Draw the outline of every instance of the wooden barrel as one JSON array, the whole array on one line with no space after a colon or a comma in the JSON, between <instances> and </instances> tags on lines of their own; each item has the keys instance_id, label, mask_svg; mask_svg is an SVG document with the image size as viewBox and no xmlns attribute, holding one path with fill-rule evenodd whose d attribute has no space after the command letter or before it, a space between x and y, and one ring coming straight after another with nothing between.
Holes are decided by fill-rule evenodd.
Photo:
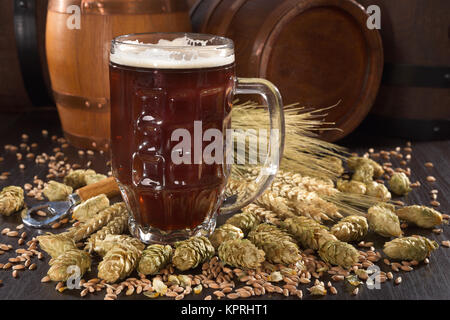
<instances>
[{"instance_id":1,"label":"wooden barrel","mask_svg":"<svg viewBox=\"0 0 450 320\"><path fill-rule=\"evenodd\" d=\"M51 97L50 84L45 54L45 21L47 9L47 0L0 1L0 73L1 77L0 84L0 111L25 111L36 106L48 106L53 104Z\"/></svg>"},{"instance_id":2,"label":"wooden barrel","mask_svg":"<svg viewBox=\"0 0 450 320\"><path fill-rule=\"evenodd\" d=\"M71 144L81 148L88 148L107 149L109 143L110 129L109 74L108 66L109 60L110 41L116 36L130 33L153 32L182 32L191 30L187 6L184 1L176 0L105 0L101 1L83 0L49 0L46 34L46 49L53 93L65 135ZM80 29L70 29L66 27L67 20L72 15L65 10L71 5L78 5L81 9Z\"/></svg>"},{"instance_id":3,"label":"wooden barrel","mask_svg":"<svg viewBox=\"0 0 450 320\"><path fill-rule=\"evenodd\" d=\"M330 141L334 141L346 135L356 128L369 111L376 96L382 74L383 56L381 40L377 30L370 30L366 27L367 15L363 7L352 0L203 0L191 9L191 19L194 31L216 34L231 38L235 42L237 75L245 77L261 77L269 79L280 89L285 104L297 102L304 106L316 109L339 104L334 108L329 110L326 120L334 123L343 131L323 131L321 137Z\"/></svg>"},{"instance_id":4,"label":"wooden barrel","mask_svg":"<svg viewBox=\"0 0 450 320\"><path fill-rule=\"evenodd\" d=\"M383 124L384 129L398 136L414 137L419 138L450 137L450 0L431 0L427 1L417 0L358 0L363 6L376 5L380 8L381 18L381 27L380 32L382 36L385 55L385 67L382 82L377 99L371 112L371 119Z\"/></svg>"}]
</instances>

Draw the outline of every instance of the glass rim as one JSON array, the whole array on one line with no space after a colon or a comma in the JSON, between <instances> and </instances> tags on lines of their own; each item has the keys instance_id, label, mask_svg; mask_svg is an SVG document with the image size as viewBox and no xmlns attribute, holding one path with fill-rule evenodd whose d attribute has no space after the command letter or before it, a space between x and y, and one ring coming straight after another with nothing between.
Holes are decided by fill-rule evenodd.
<instances>
[{"instance_id":1,"label":"glass rim","mask_svg":"<svg viewBox=\"0 0 450 320\"><path fill-rule=\"evenodd\" d=\"M134 33L122 35L116 37L111 40L112 45L121 45L138 47L143 48L156 48L165 50L176 49L194 49L198 50L215 48L213 49L234 49L234 44L232 40L228 38L220 36L209 34L201 33L179 32L146 32L142 33ZM149 43L131 43L126 41L134 37L144 36L146 35L162 35L171 35L175 37L178 36L186 36L195 40L199 40L203 41L220 40L224 44L208 44L200 46L185 45L181 46L176 46L164 45ZM168 40L174 40L162 37L159 39Z\"/></svg>"}]
</instances>

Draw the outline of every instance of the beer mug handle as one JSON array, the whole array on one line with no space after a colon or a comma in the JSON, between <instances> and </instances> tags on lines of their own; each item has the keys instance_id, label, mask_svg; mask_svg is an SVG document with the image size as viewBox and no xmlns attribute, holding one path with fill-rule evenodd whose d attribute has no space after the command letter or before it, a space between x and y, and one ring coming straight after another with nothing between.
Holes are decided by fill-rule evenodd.
<instances>
[{"instance_id":1,"label":"beer mug handle","mask_svg":"<svg viewBox=\"0 0 450 320\"><path fill-rule=\"evenodd\" d=\"M255 181L254 187L247 191L242 195L240 195L234 203L229 200L237 195L232 195L226 198L220 210L220 214L234 213L238 211L249 204L262 194L271 184L279 168L280 161L283 154L285 129L283 107L282 99L278 89L270 81L259 78L237 78L237 82L235 90L235 94L255 94L259 95L265 100L267 108L269 112L270 128L269 142L267 156Z\"/></svg>"}]
</instances>

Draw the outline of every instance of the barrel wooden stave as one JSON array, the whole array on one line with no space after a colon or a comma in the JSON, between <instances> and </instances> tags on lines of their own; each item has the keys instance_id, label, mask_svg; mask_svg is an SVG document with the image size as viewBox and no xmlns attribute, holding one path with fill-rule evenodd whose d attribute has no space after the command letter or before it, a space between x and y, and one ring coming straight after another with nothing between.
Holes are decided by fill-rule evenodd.
<instances>
[{"instance_id":1,"label":"barrel wooden stave","mask_svg":"<svg viewBox=\"0 0 450 320\"><path fill-rule=\"evenodd\" d=\"M14 29L14 1L2 1L0 4L0 111L13 112L19 112L31 109L33 105L29 97L23 81L21 68L17 51L16 41L16 37ZM45 32L45 22L47 6L47 0L36 0L36 23L38 51L40 55L41 68L46 86L50 90L50 83L45 55L45 44L44 40Z\"/></svg>"},{"instance_id":2,"label":"barrel wooden stave","mask_svg":"<svg viewBox=\"0 0 450 320\"><path fill-rule=\"evenodd\" d=\"M52 86L62 125L65 135L72 144L81 148L108 149L110 131L109 84L109 57L110 41L115 37L123 34L160 31L169 32L191 31L189 17L186 11L146 13L142 14L90 14L85 12L81 14L81 28L72 30L66 28L66 21L70 14L49 10L47 20L46 44L48 61L51 78Z\"/></svg>"},{"instance_id":3,"label":"barrel wooden stave","mask_svg":"<svg viewBox=\"0 0 450 320\"><path fill-rule=\"evenodd\" d=\"M363 35L359 31L358 25L353 21L345 17L345 12L331 8L317 8L304 13L304 18L294 21L295 26L291 26L292 29L309 30L299 42L290 30L282 30L275 41L266 70L263 74L268 76L276 83L282 83L285 75L294 80L286 85L284 97L291 102L307 97L306 107L323 106L329 106L339 103L330 113L326 120L342 125L351 120L361 103L361 93L365 90L367 70L363 67L368 64L368 54ZM301 53L290 52L288 57L284 52L282 43L295 43L295 48ZM328 35L340 28L344 32L338 32L331 40ZM346 41L349 34L357 40L353 42ZM310 63L292 63L297 60L306 60ZM320 27L323 20L328 21L326 26ZM277 72L278 67L281 72Z\"/></svg>"},{"instance_id":4,"label":"barrel wooden stave","mask_svg":"<svg viewBox=\"0 0 450 320\"><path fill-rule=\"evenodd\" d=\"M274 1L254 0L220 0L208 1L204 0L191 10L194 31L218 34L231 38L235 43L237 72L239 76L268 78L279 87L285 103L299 102L306 107L323 108L338 104L328 112L327 121L333 122L344 131L323 131L320 137L333 142L354 130L367 114L375 98L381 78L383 59L381 40L376 30L369 31L366 27L367 14L355 1L329 0L278 0Z\"/></svg>"},{"instance_id":5,"label":"barrel wooden stave","mask_svg":"<svg viewBox=\"0 0 450 320\"><path fill-rule=\"evenodd\" d=\"M381 13L381 33L385 50L385 62L401 62L407 64L427 65L429 66L450 65L450 47L449 36L450 16L450 2L447 0L430 0L426 1L420 0L356 0L365 7L372 5L379 6Z\"/></svg>"},{"instance_id":6,"label":"barrel wooden stave","mask_svg":"<svg viewBox=\"0 0 450 320\"><path fill-rule=\"evenodd\" d=\"M381 27L380 32L382 36L386 62L391 69L403 65L426 67L443 67L450 68L450 43L449 39L450 13L450 2L446 0L432 0L428 1L416 0L357 0L363 6L375 5L379 6L381 13ZM422 120L426 121L435 120L450 120L450 92L449 87L439 87L414 85L414 80L407 84L393 84L385 77L381 85L378 96L371 113L377 116L396 119ZM414 132L413 126L410 133Z\"/></svg>"}]
</instances>

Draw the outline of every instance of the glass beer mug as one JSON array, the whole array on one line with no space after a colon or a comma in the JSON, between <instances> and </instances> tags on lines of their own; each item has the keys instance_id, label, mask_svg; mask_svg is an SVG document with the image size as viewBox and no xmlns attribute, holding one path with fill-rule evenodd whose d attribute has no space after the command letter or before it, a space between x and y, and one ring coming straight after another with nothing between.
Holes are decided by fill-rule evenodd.
<instances>
[{"instance_id":1,"label":"glass beer mug","mask_svg":"<svg viewBox=\"0 0 450 320\"><path fill-rule=\"evenodd\" d=\"M120 36L112 40L110 55L111 131L112 170L131 215L129 224L131 233L145 243L168 243L197 235L208 235L215 229L217 214L235 212L252 201L268 187L277 171L283 148L284 122L281 97L276 87L265 79L236 78L233 42L229 39L212 35L184 33L149 33ZM231 116L232 102L235 94L259 94L265 101L269 111L270 123L269 150L252 189L247 192L235 202L225 200L225 189L232 165L233 142L226 133L231 127Z\"/></svg>"}]
</instances>

